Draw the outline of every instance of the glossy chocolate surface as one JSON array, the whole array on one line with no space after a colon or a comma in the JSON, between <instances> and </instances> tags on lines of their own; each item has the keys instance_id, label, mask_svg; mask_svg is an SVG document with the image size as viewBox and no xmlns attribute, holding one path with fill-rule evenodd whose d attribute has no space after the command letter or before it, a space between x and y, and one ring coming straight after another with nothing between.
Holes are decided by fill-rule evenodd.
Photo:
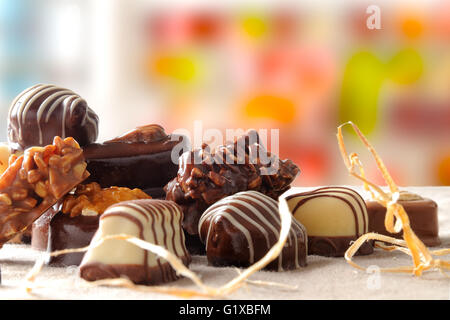
<instances>
[{"instance_id":1,"label":"glossy chocolate surface","mask_svg":"<svg viewBox=\"0 0 450 320\"><path fill-rule=\"evenodd\" d=\"M92 241L97 241L105 237L122 233L126 233L140 239L163 247L177 257L187 266L191 263L191 258L185 246L184 236L181 224L183 214L180 207L171 201L150 199L139 199L141 200L124 201L111 206L101 215L99 227ZM113 240L106 240L97 246L89 248L80 266L80 276L86 280L91 281L110 278L126 277L135 283L150 284L173 281L180 277L166 260L153 253L126 242L115 239Z\"/></svg>"},{"instance_id":2,"label":"glossy chocolate surface","mask_svg":"<svg viewBox=\"0 0 450 320\"><path fill-rule=\"evenodd\" d=\"M36 249L43 250L50 252L60 250L71 248L79 248L88 246L98 227L99 221L99 216L81 216L71 217L67 214L60 212L55 213L54 209L48 211L38 220L33 224L32 241L32 247ZM70 253L50 258L49 265L62 266L79 265L85 253L82 252L78 253Z\"/></svg>"},{"instance_id":3,"label":"glossy chocolate surface","mask_svg":"<svg viewBox=\"0 0 450 320\"><path fill-rule=\"evenodd\" d=\"M411 227L418 237L428 246L437 246L441 244L439 237L438 208L437 203L430 199L419 200L398 201L404 208L409 218ZM390 233L386 230L384 222L387 209L376 201L366 201L369 217L369 231L401 239L403 232L395 234Z\"/></svg>"},{"instance_id":4,"label":"glossy chocolate surface","mask_svg":"<svg viewBox=\"0 0 450 320\"><path fill-rule=\"evenodd\" d=\"M335 237L313 236L308 236L308 254L311 254L329 257L343 257L345 253L350 246L358 237L353 236L345 237ZM368 255L373 253L373 242L371 241L367 242L367 240L358 250L355 255Z\"/></svg>"},{"instance_id":5,"label":"glossy chocolate surface","mask_svg":"<svg viewBox=\"0 0 450 320\"><path fill-rule=\"evenodd\" d=\"M125 135L100 144L91 144L83 148L85 157L88 164L87 169L91 174L87 182L98 182L103 188L114 186L133 188L138 188L143 190L154 198L164 197L165 194L163 188L168 181L176 176L178 168L178 156L182 153L178 153L172 160L172 152L176 146L181 151L183 146L187 145L188 141L186 137L174 135L166 135L161 127L156 125L148 125L150 126L140 127Z\"/></svg>"},{"instance_id":6,"label":"glossy chocolate surface","mask_svg":"<svg viewBox=\"0 0 450 320\"><path fill-rule=\"evenodd\" d=\"M308 254L318 255L330 257L342 257L350 246L352 242L358 239L362 235L368 232L369 218L364 200L356 191L350 188L338 186L328 186L305 192L290 195L286 197L290 209L295 218L306 226L308 234ZM373 253L373 242L365 242L356 253L356 255L365 255Z\"/></svg>"},{"instance_id":7,"label":"glossy chocolate surface","mask_svg":"<svg viewBox=\"0 0 450 320\"><path fill-rule=\"evenodd\" d=\"M42 146L51 144L55 136L59 136L63 138L72 137L82 146L84 146L95 141L98 135L98 117L94 111L88 107L87 102L77 94L70 90L51 85L44 85L40 84L29 88L18 95L12 103L9 111L8 120L8 141L13 150L23 150L32 146Z\"/></svg>"},{"instance_id":8,"label":"glossy chocolate surface","mask_svg":"<svg viewBox=\"0 0 450 320\"><path fill-rule=\"evenodd\" d=\"M208 208L200 218L199 227L200 238L205 245L208 262L215 266L229 266L248 267L261 259L272 247L278 241L281 224L278 208L278 202L263 194L255 191L244 191L225 198ZM300 268L306 265L307 248L306 244L307 236L305 228L297 221L293 219L286 243L280 255L265 267L266 269L280 271Z\"/></svg>"}]
</instances>

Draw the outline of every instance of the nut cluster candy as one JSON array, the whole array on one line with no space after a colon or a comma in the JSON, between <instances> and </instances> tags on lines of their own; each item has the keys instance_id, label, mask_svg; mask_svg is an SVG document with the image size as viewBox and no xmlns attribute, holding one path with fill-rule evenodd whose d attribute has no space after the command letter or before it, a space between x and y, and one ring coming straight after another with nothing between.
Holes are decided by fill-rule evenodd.
<instances>
[{"instance_id":1,"label":"nut cluster candy","mask_svg":"<svg viewBox=\"0 0 450 320\"><path fill-rule=\"evenodd\" d=\"M4 243L28 227L42 214L66 194L89 176L84 160L83 153L76 141L71 137L64 139L55 136L53 144L45 147L33 147L26 150L24 154L16 159L10 158L11 164L0 178L0 244Z\"/></svg>"},{"instance_id":2,"label":"nut cluster candy","mask_svg":"<svg viewBox=\"0 0 450 320\"><path fill-rule=\"evenodd\" d=\"M208 145L203 145L202 149L185 153L180 157L179 168L177 177L170 181L165 188L166 192L166 199L174 201L182 207L185 215L183 227L189 235L198 235L198 224L201 214L211 205L223 198L241 191L251 190L258 191L272 198L276 199L288 189L300 170L291 160L281 160L276 156L267 151L260 143L258 134L252 129L229 145L216 147L212 152ZM256 156L263 155L269 160L264 162Z\"/></svg>"}]
</instances>

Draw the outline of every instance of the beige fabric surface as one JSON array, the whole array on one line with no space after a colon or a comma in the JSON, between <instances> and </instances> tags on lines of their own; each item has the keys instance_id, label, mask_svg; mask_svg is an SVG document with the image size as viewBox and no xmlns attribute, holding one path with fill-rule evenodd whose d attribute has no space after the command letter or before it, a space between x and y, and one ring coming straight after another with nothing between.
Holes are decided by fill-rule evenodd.
<instances>
[{"instance_id":1,"label":"beige fabric surface","mask_svg":"<svg viewBox=\"0 0 450 320\"><path fill-rule=\"evenodd\" d=\"M328 258L316 256L308 256L308 266L299 270L284 272L273 272L261 271L251 276L250 280L258 280L274 282L295 287L286 288L278 286L259 286L250 284L223 298L228 299L343 299L450 299L450 278L446 278L438 271L427 272L420 278L407 274L367 273L353 268L342 258ZM89 287L86 282L78 277L77 267L59 268L45 266L34 282L38 287L33 290L31 294L24 290L24 278L33 266L40 253L29 246L7 244L0 251L0 262L2 281L0 288L0 299L168 299L178 299L173 296L122 288L104 287ZM442 247L450 247L450 187L410 187L405 189L435 200L439 207L440 237L442 241ZM207 285L217 287L227 282L237 275L235 268L219 268L208 266L205 257L194 256L190 269L198 274ZM354 258L357 263L374 268L411 265L411 257L399 252L387 252L377 249L373 255ZM188 279L181 279L167 285L193 289L197 287ZM297 188L297 191L311 190L313 188ZM442 258L450 260L450 256ZM360 188L354 187L360 192Z\"/></svg>"}]
</instances>

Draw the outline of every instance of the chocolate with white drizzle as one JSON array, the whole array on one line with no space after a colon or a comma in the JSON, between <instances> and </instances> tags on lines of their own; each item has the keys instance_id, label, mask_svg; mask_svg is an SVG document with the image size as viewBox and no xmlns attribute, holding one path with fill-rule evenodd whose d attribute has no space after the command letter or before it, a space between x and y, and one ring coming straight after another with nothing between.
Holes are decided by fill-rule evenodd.
<instances>
[{"instance_id":1,"label":"chocolate with white drizzle","mask_svg":"<svg viewBox=\"0 0 450 320\"><path fill-rule=\"evenodd\" d=\"M200 240L205 243L208 262L213 265L217 266L232 265L240 267L248 267L262 258L279 239L281 224L277 201L257 191L243 191L227 197L217 202L206 210L200 218L199 227ZM266 269L278 271L294 269L306 266L307 248L307 240L306 229L296 220L292 219L291 229L281 254L266 267Z\"/></svg>"},{"instance_id":2,"label":"chocolate with white drizzle","mask_svg":"<svg viewBox=\"0 0 450 320\"><path fill-rule=\"evenodd\" d=\"M52 143L54 137L59 136L63 138L68 137L73 137L82 147L95 141L98 135L98 117L94 111L88 107L86 101L73 91L49 84L39 84L25 90L14 99L9 109L8 122L8 141L13 150L23 150L32 146L44 146Z\"/></svg>"},{"instance_id":3,"label":"chocolate with white drizzle","mask_svg":"<svg viewBox=\"0 0 450 320\"><path fill-rule=\"evenodd\" d=\"M192 260L185 246L185 240L181 225L183 214L179 206L172 201L149 199L141 199L122 202L109 207L100 218L98 230L92 240L94 243L106 236L118 234L127 234L166 248L169 251L179 257L187 267ZM96 246L89 249L83 258L80 268L80 276L86 280L91 281L109 278L126 277L135 283L151 285L175 280L179 277L167 261L154 254L126 241L117 239L109 239Z\"/></svg>"},{"instance_id":4,"label":"chocolate with white drizzle","mask_svg":"<svg viewBox=\"0 0 450 320\"><path fill-rule=\"evenodd\" d=\"M350 244L362 235L368 232L369 223L367 210L365 202L359 194L351 188L337 186L335 187L325 187L310 191L286 196L286 200L291 211L296 220L303 224L306 228L308 233L308 253L317 255L338 257L344 255ZM357 254L362 255L373 253L372 243L366 242L359 250Z\"/></svg>"}]
</instances>

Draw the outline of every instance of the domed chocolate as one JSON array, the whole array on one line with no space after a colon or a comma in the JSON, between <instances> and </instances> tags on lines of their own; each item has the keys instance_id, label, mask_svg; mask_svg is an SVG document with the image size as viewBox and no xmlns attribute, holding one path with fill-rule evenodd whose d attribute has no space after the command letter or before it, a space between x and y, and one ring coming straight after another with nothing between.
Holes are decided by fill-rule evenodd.
<instances>
[{"instance_id":1,"label":"domed chocolate","mask_svg":"<svg viewBox=\"0 0 450 320\"><path fill-rule=\"evenodd\" d=\"M334 187L325 187L306 192L293 194L286 197L288 205L295 219L299 221L307 229L308 237L308 253L317 255L338 257L343 256L353 241L357 239L362 235L368 232L369 221L366 205L361 196L355 190L345 187L336 186ZM362 247L358 250L357 254L362 255L372 254L373 250L372 244L366 241Z\"/></svg>"},{"instance_id":2,"label":"domed chocolate","mask_svg":"<svg viewBox=\"0 0 450 320\"><path fill-rule=\"evenodd\" d=\"M204 212L200 219L198 228L201 241L206 244L206 252L209 263L216 266L232 265L242 267L246 267L260 260L272 247L279 239L281 224L277 201L257 191L243 191L222 199L211 206ZM267 265L265 269L280 271L294 269L306 266L307 254L307 234L305 228L297 221L293 219L288 237L284 247L278 258Z\"/></svg>"},{"instance_id":3,"label":"domed chocolate","mask_svg":"<svg viewBox=\"0 0 450 320\"><path fill-rule=\"evenodd\" d=\"M78 142L80 146L84 146L95 141L98 135L98 117L94 111L89 108L85 100L71 90L66 89L53 85L48 85L41 84L28 88L17 96L12 103L9 111L8 122L8 140L13 150L22 150L32 146L42 146L51 144L55 136L66 137L72 137Z\"/></svg>"}]
</instances>

